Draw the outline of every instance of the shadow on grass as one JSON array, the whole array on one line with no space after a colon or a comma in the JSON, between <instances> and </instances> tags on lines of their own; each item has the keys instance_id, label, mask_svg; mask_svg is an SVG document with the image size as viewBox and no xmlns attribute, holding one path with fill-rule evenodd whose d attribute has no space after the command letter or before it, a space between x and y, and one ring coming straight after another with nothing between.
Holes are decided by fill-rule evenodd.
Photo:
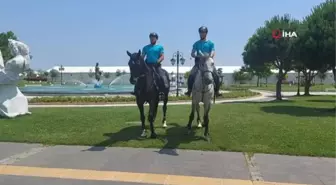
<instances>
[{"instance_id":1,"label":"shadow on grass","mask_svg":"<svg viewBox=\"0 0 336 185\"><path fill-rule=\"evenodd\" d=\"M166 131L166 141L165 145L156 153L162 154L176 156L178 156L176 149L179 148L180 144L184 143L188 143L199 140L206 140L202 137L198 136L196 136L196 129L198 128L194 127L192 128L192 132L189 134L187 134L187 130L186 127L180 126L179 124L175 123L169 123L168 125L173 127L168 128Z\"/></svg>"},{"instance_id":2,"label":"shadow on grass","mask_svg":"<svg viewBox=\"0 0 336 185\"><path fill-rule=\"evenodd\" d=\"M309 117L313 116L318 117L328 117L335 116L335 113L330 111L333 108L316 108L310 107L292 106L278 105L276 106L266 106L259 108L263 111L267 113L284 114L290 115L292 116Z\"/></svg>"},{"instance_id":3,"label":"shadow on grass","mask_svg":"<svg viewBox=\"0 0 336 185\"><path fill-rule=\"evenodd\" d=\"M336 103L336 100L306 100L309 102L322 103Z\"/></svg>"},{"instance_id":4,"label":"shadow on grass","mask_svg":"<svg viewBox=\"0 0 336 185\"><path fill-rule=\"evenodd\" d=\"M108 137L107 139L101 142L96 144L90 148L86 150L82 150L85 151L102 151L106 149L106 146L112 146L116 143L122 141L139 140L143 140L147 138L144 138L140 137L141 131L141 127L139 126L132 126L121 129L120 131L119 131L115 133L108 133L102 134L106 137Z\"/></svg>"},{"instance_id":5,"label":"shadow on grass","mask_svg":"<svg viewBox=\"0 0 336 185\"><path fill-rule=\"evenodd\" d=\"M247 103L252 104L266 104L281 103L292 103L296 101L294 100L284 99L282 100L277 100L265 101L261 101L255 100L257 101L241 101L233 102L229 102L215 103L218 104L243 104Z\"/></svg>"}]
</instances>

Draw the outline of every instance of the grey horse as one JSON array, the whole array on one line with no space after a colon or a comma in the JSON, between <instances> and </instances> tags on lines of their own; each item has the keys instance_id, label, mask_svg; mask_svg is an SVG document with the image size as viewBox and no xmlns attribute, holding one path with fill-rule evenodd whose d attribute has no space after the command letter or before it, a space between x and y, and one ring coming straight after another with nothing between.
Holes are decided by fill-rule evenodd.
<instances>
[{"instance_id":1,"label":"grey horse","mask_svg":"<svg viewBox=\"0 0 336 185\"><path fill-rule=\"evenodd\" d=\"M209 138L209 113L212 105L212 101L214 96L214 83L213 85L214 80L212 74L213 68L212 66L214 62L212 58L207 57L208 55L202 57L197 67L197 71L195 75L195 81L192 90L192 101L191 112L189 116L189 121L187 126L188 132L189 134L191 131L191 126L194 119L194 114L196 109L198 116L198 127L203 127L205 128L204 133L204 138L205 136L208 140ZM203 124L201 126L200 121L199 115L200 107L200 102L203 102L204 108Z\"/></svg>"}]
</instances>

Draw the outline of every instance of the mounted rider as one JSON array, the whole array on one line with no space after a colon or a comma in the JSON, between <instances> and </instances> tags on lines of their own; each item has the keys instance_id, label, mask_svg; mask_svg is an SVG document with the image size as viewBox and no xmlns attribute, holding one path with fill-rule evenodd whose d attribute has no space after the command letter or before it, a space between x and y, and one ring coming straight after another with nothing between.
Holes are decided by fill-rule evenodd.
<instances>
[{"instance_id":1,"label":"mounted rider","mask_svg":"<svg viewBox=\"0 0 336 185\"><path fill-rule=\"evenodd\" d=\"M164 70L161 68L161 64L164 59L164 49L162 45L157 44L158 37L158 33L153 32L149 34L150 42L151 43L143 47L142 51L142 55L143 59L145 59L146 64L154 70L154 74L158 80L159 81L158 83L160 84L157 84L158 88L163 88L162 86L166 87L168 86L167 81L165 78L166 75ZM130 82L133 84L136 82ZM135 86L134 91L135 92L136 88ZM136 93L131 93L134 95Z\"/></svg>"},{"instance_id":2,"label":"mounted rider","mask_svg":"<svg viewBox=\"0 0 336 185\"><path fill-rule=\"evenodd\" d=\"M200 35L200 40L196 41L193 45L191 55L194 59L195 57L195 64L192 69L188 78L188 90L185 94L185 95L190 96L192 91L193 83L194 85L195 75L198 69L197 68L198 64L203 56L202 54L208 54L204 56L214 58L215 54L215 50L214 43L206 38L208 32L208 28L204 26L203 26L198 29L198 31ZM213 63L213 76L215 84L214 91L215 89L215 94L218 98L218 96L223 96L219 93L220 87L220 81L219 76L215 67Z\"/></svg>"}]
</instances>

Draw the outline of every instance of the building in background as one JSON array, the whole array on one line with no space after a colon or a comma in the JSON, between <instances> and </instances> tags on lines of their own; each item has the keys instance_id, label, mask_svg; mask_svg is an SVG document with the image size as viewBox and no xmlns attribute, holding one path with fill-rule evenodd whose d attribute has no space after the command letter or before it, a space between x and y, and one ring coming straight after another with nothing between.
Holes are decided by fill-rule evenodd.
<instances>
[{"instance_id":1,"label":"building in background","mask_svg":"<svg viewBox=\"0 0 336 185\"><path fill-rule=\"evenodd\" d=\"M49 73L49 79L51 79L50 71L53 70L59 71L57 77L53 77L53 81L60 83L62 75L62 82L75 81L79 80L84 83L92 83L94 80L94 66L62 66L62 70L60 72L60 66L55 66L47 70ZM100 66L100 70L102 71L102 78L103 84L109 84L115 80L115 83L129 84L129 66ZM234 80L233 75L234 71L238 71L242 66L216 66L217 70L221 68L222 74L222 78L224 85L230 85L239 83ZM179 76L181 85L185 85L186 81L185 74L191 70L192 66L179 66ZM176 70L177 70L175 66L162 66L170 75L173 85L176 81ZM286 80L288 83L292 82L297 83L297 73L293 71L288 72L288 76ZM333 75L331 71L326 73L326 77L323 81L324 84L334 84ZM267 83L271 84L275 84L277 80L276 73L277 75L277 70L272 70L273 74L268 78L267 77ZM249 84L257 83L257 79L256 77L244 83L251 83ZM315 77L315 83L319 83L321 80ZM265 83L266 79L261 79L260 83ZM118 79L116 78L121 77Z\"/></svg>"}]
</instances>

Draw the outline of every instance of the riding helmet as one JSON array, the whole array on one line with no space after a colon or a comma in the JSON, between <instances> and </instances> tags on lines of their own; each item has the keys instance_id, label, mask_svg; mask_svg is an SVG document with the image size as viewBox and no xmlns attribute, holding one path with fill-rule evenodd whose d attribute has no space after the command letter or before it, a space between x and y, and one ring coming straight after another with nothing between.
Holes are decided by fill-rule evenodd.
<instances>
[{"instance_id":1,"label":"riding helmet","mask_svg":"<svg viewBox=\"0 0 336 185\"><path fill-rule=\"evenodd\" d=\"M198 29L199 33L203 32L208 33L208 28L204 26L202 26Z\"/></svg>"},{"instance_id":2,"label":"riding helmet","mask_svg":"<svg viewBox=\"0 0 336 185\"><path fill-rule=\"evenodd\" d=\"M158 39L158 34L154 32L153 32L149 34L149 37L156 37L154 38Z\"/></svg>"}]
</instances>

